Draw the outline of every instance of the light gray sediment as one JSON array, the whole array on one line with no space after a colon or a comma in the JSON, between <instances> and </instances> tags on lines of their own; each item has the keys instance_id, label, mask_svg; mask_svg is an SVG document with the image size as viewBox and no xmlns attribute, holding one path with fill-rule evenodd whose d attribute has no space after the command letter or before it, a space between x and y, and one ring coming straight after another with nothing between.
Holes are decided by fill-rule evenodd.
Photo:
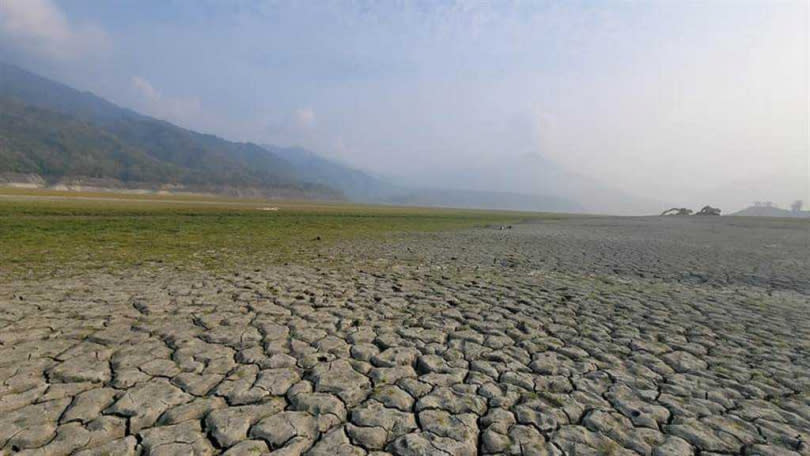
<instances>
[{"instance_id":1,"label":"light gray sediment","mask_svg":"<svg viewBox=\"0 0 810 456\"><path fill-rule=\"evenodd\" d=\"M0 454L147 454L472 455L477 454L810 455L810 253L807 222L723 218L693 219L572 218L516 225L511 229L484 228L459 232L407 236L383 242L356 242L325 250L323 263L223 273L141 270L30 282L0 283Z\"/></svg>"}]
</instances>

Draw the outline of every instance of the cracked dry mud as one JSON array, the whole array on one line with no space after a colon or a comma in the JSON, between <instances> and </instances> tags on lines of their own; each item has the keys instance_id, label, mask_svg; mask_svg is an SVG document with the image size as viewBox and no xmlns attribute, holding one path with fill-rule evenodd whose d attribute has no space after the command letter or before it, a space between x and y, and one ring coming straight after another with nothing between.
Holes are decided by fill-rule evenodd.
<instances>
[{"instance_id":1,"label":"cracked dry mud","mask_svg":"<svg viewBox=\"0 0 810 456\"><path fill-rule=\"evenodd\" d=\"M223 454L316 455L571 455L810 454L810 324L808 224L721 218L705 220L578 218L521 225L511 230L481 229L344 245L324 251L333 261L296 266L256 268L229 274L141 270L0 285L0 454L42 455Z\"/></svg>"}]
</instances>

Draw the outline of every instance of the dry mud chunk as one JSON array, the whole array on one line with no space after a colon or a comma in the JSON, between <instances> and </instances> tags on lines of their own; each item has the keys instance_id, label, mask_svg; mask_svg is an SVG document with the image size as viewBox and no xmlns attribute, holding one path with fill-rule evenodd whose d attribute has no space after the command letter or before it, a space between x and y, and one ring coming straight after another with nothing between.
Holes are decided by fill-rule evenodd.
<instances>
[{"instance_id":1,"label":"dry mud chunk","mask_svg":"<svg viewBox=\"0 0 810 456\"><path fill-rule=\"evenodd\" d=\"M64 423L76 420L85 423L92 420L101 415L102 410L103 410L112 403L117 393L116 390L109 388L99 388L84 392L77 396L75 398L62 417L60 421Z\"/></svg>"},{"instance_id":2,"label":"dry mud chunk","mask_svg":"<svg viewBox=\"0 0 810 456\"><path fill-rule=\"evenodd\" d=\"M658 429L659 425L667 423L670 416L670 412L667 408L640 400L636 395L630 392L629 388L618 394L608 393L606 395L616 409L631 419L634 425L654 429Z\"/></svg>"},{"instance_id":3,"label":"dry mud chunk","mask_svg":"<svg viewBox=\"0 0 810 456\"><path fill-rule=\"evenodd\" d=\"M668 433L682 438L697 448L703 451L711 451L733 453L737 452L743 446L742 442L731 434L724 432L719 432L706 423L701 422L695 419L690 419L679 424L667 425L664 430Z\"/></svg>"},{"instance_id":4,"label":"dry mud chunk","mask_svg":"<svg viewBox=\"0 0 810 456\"><path fill-rule=\"evenodd\" d=\"M457 392L450 388L444 387L438 387L431 393L421 398L416 404L416 410L419 411L427 409L440 409L448 411L455 414L468 413L474 413L481 416L486 410L486 403L484 399L474 394L466 394Z\"/></svg>"},{"instance_id":5,"label":"dry mud chunk","mask_svg":"<svg viewBox=\"0 0 810 456\"><path fill-rule=\"evenodd\" d=\"M36 448L49 442L55 434L57 420L71 401L67 398L39 404L30 405L10 413L0 414L0 448L15 446L19 448Z\"/></svg>"},{"instance_id":6,"label":"dry mud chunk","mask_svg":"<svg viewBox=\"0 0 810 456\"><path fill-rule=\"evenodd\" d=\"M380 427L368 427L356 426L350 423L346 425L346 431L351 440L364 448L372 450L385 448L384 447L388 440L388 432L384 429Z\"/></svg>"},{"instance_id":7,"label":"dry mud chunk","mask_svg":"<svg viewBox=\"0 0 810 456\"><path fill-rule=\"evenodd\" d=\"M371 383L367 377L354 370L349 362L345 360L337 360L329 363L319 365L313 369L312 378L316 391L321 392L329 392L337 394L346 404L349 408L358 404L367 397L371 389Z\"/></svg>"},{"instance_id":8,"label":"dry mud chunk","mask_svg":"<svg viewBox=\"0 0 810 456\"><path fill-rule=\"evenodd\" d=\"M91 355L85 355L72 358L62 362L49 371L49 377L51 381L68 383L73 382L84 382L103 383L110 380L111 374L108 361L104 359L99 359Z\"/></svg>"},{"instance_id":9,"label":"dry mud chunk","mask_svg":"<svg viewBox=\"0 0 810 456\"><path fill-rule=\"evenodd\" d=\"M509 430L509 437L511 444L507 450L507 454L513 455L540 456L560 455L555 447L548 443L542 434L536 429L530 426L516 425Z\"/></svg>"},{"instance_id":10,"label":"dry mud chunk","mask_svg":"<svg viewBox=\"0 0 810 456\"><path fill-rule=\"evenodd\" d=\"M170 409L163 413L158 420L158 424L163 425L167 425L176 424L192 420L198 420L206 416L209 412L227 407L227 403L220 397L207 397L205 398L199 398L187 403Z\"/></svg>"},{"instance_id":11,"label":"dry mud chunk","mask_svg":"<svg viewBox=\"0 0 810 456\"><path fill-rule=\"evenodd\" d=\"M600 433L612 439L626 447L639 453L647 455L651 453L653 447L663 442L663 436L657 430L647 429L635 429L629 419L617 413L612 413L599 410L593 410L587 414L583 420L583 424L589 429Z\"/></svg>"},{"instance_id":12,"label":"dry mud chunk","mask_svg":"<svg viewBox=\"0 0 810 456\"><path fill-rule=\"evenodd\" d=\"M111 386L121 389L125 389L130 388L140 383L144 383L150 381L152 377L137 369L133 368L117 368L114 373L114 377Z\"/></svg>"},{"instance_id":13,"label":"dry mud chunk","mask_svg":"<svg viewBox=\"0 0 810 456\"><path fill-rule=\"evenodd\" d=\"M541 401L532 401L516 405L513 410L515 417L519 423L526 425L531 425L544 432L548 432L556 429L558 425L567 423L567 417L561 421L557 419L562 417L559 411L551 408L545 403Z\"/></svg>"},{"instance_id":14,"label":"dry mud chunk","mask_svg":"<svg viewBox=\"0 0 810 456\"><path fill-rule=\"evenodd\" d=\"M398 387L393 385L387 385L375 389L370 397L380 402L390 408L395 408L404 411L410 411L414 403L413 397L405 391Z\"/></svg>"},{"instance_id":15,"label":"dry mud chunk","mask_svg":"<svg viewBox=\"0 0 810 456\"><path fill-rule=\"evenodd\" d=\"M359 343L361 344L352 345L350 349L351 356L355 359L368 362L376 355L379 353L379 348L373 344L365 343Z\"/></svg>"},{"instance_id":16,"label":"dry mud chunk","mask_svg":"<svg viewBox=\"0 0 810 456\"><path fill-rule=\"evenodd\" d=\"M81 382L79 383L54 383L50 385L45 393L40 396L37 400L37 402L42 402L76 396L85 391L96 389L100 385L87 382Z\"/></svg>"},{"instance_id":17,"label":"dry mud chunk","mask_svg":"<svg viewBox=\"0 0 810 456\"><path fill-rule=\"evenodd\" d=\"M101 416L86 424L85 427L89 432L89 439L86 445L88 447L94 447L115 439L123 438L126 435L127 425L126 417L109 416Z\"/></svg>"},{"instance_id":18,"label":"dry mud chunk","mask_svg":"<svg viewBox=\"0 0 810 456\"><path fill-rule=\"evenodd\" d=\"M433 433L435 435L452 439L460 443L465 448L464 452L470 454L474 454L475 452L478 435L477 416L473 414L469 414L452 415L447 412L439 410L426 410L419 413L418 420L422 430Z\"/></svg>"},{"instance_id":19,"label":"dry mud chunk","mask_svg":"<svg viewBox=\"0 0 810 456\"><path fill-rule=\"evenodd\" d=\"M365 456L367 451L352 444L346 435L342 427L333 430L321 437L321 438L310 451L307 452L307 456Z\"/></svg>"},{"instance_id":20,"label":"dry mud chunk","mask_svg":"<svg viewBox=\"0 0 810 456\"><path fill-rule=\"evenodd\" d=\"M424 456L440 454L444 454L454 456L473 456L476 454L475 447L470 448L464 444L449 438L441 437L431 433L423 432L425 433L418 433L408 434L397 439L388 447L389 451L395 455L402 456Z\"/></svg>"},{"instance_id":21,"label":"dry mud chunk","mask_svg":"<svg viewBox=\"0 0 810 456\"><path fill-rule=\"evenodd\" d=\"M252 365L241 365L223 381L216 387L215 394L227 397L229 404L240 405L257 402L270 394L265 388L257 386L256 381L259 370L258 366Z\"/></svg>"},{"instance_id":22,"label":"dry mud chunk","mask_svg":"<svg viewBox=\"0 0 810 456\"><path fill-rule=\"evenodd\" d=\"M166 359L155 359L144 364L139 367L139 369L151 376L172 377L180 373L180 371L173 361Z\"/></svg>"},{"instance_id":23,"label":"dry mud chunk","mask_svg":"<svg viewBox=\"0 0 810 456\"><path fill-rule=\"evenodd\" d=\"M368 427L374 427L383 429L388 433L387 441L417 429L417 426L414 414L384 407L383 405L375 401L369 401L361 407L356 408L351 411L351 422L357 426Z\"/></svg>"},{"instance_id":24,"label":"dry mud chunk","mask_svg":"<svg viewBox=\"0 0 810 456\"><path fill-rule=\"evenodd\" d=\"M802 456L808 452L801 453L784 448L779 446L758 444L750 447L746 447L744 454L747 456Z\"/></svg>"},{"instance_id":25,"label":"dry mud chunk","mask_svg":"<svg viewBox=\"0 0 810 456\"><path fill-rule=\"evenodd\" d=\"M414 348L404 347L393 347L385 350L372 358L371 363L378 367L411 366L415 364L417 358L421 355L420 351Z\"/></svg>"},{"instance_id":26,"label":"dry mud chunk","mask_svg":"<svg viewBox=\"0 0 810 456\"><path fill-rule=\"evenodd\" d=\"M248 326L232 326L220 326L207 331L200 336L204 341L214 344L221 344L236 348L244 348L253 346L257 344L262 340L262 336L256 328Z\"/></svg>"},{"instance_id":27,"label":"dry mud chunk","mask_svg":"<svg viewBox=\"0 0 810 456\"><path fill-rule=\"evenodd\" d=\"M281 412L286 405L283 399L276 398L272 400L258 405L250 405L226 408L210 412L205 419L206 427L212 436L221 447L229 447L242 440L246 439L248 431L252 425L265 417Z\"/></svg>"},{"instance_id":28,"label":"dry mud chunk","mask_svg":"<svg viewBox=\"0 0 810 456\"><path fill-rule=\"evenodd\" d=\"M679 437L670 435L666 437L664 441L654 449L652 455L655 456L690 456L694 454L694 451L691 445L686 441Z\"/></svg>"},{"instance_id":29,"label":"dry mud chunk","mask_svg":"<svg viewBox=\"0 0 810 456\"><path fill-rule=\"evenodd\" d=\"M507 434L512 425L516 424L516 419L514 415L511 411L501 408L491 408L485 416L480 419L480 425L485 428L503 434Z\"/></svg>"},{"instance_id":30,"label":"dry mud chunk","mask_svg":"<svg viewBox=\"0 0 810 456\"><path fill-rule=\"evenodd\" d=\"M347 412L343 402L337 397L328 393L301 393L292 397L290 402L293 409L297 411L305 411L317 418L319 431L323 432L345 421L346 420Z\"/></svg>"},{"instance_id":31,"label":"dry mud chunk","mask_svg":"<svg viewBox=\"0 0 810 456\"><path fill-rule=\"evenodd\" d=\"M130 418L130 426L131 432L137 432L144 428L152 426L163 412L174 406L190 401L192 397L163 379L158 379L147 383L139 385L129 390L105 412Z\"/></svg>"},{"instance_id":32,"label":"dry mud chunk","mask_svg":"<svg viewBox=\"0 0 810 456\"><path fill-rule=\"evenodd\" d=\"M270 452L269 448L265 442L261 440L244 440L231 447L223 453L223 456L263 455L267 454Z\"/></svg>"},{"instance_id":33,"label":"dry mud chunk","mask_svg":"<svg viewBox=\"0 0 810 456\"><path fill-rule=\"evenodd\" d=\"M563 426L557 431L552 434L552 441L567 454L572 454L593 456L602 455L631 456L638 454L624 448L616 442L609 438L596 432L592 432L581 426L572 425L570 426Z\"/></svg>"},{"instance_id":34,"label":"dry mud chunk","mask_svg":"<svg viewBox=\"0 0 810 456\"><path fill-rule=\"evenodd\" d=\"M536 373L544 375L566 375L573 366L573 361L564 356L561 355L554 352L544 352L536 355L528 367Z\"/></svg>"},{"instance_id":35,"label":"dry mud chunk","mask_svg":"<svg viewBox=\"0 0 810 456\"><path fill-rule=\"evenodd\" d=\"M127 437L111 441L101 445L88 449L82 450L76 453L75 456L109 456L114 455L119 456L134 456L136 453L137 440L135 436L127 436Z\"/></svg>"},{"instance_id":36,"label":"dry mud chunk","mask_svg":"<svg viewBox=\"0 0 810 456\"><path fill-rule=\"evenodd\" d=\"M396 367L384 368L374 368L368 373L375 386L377 386L396 383L402 379L415 378L417 375L412 366L397 366Z\"/></svg>"},{"instance_id":37,"label":"dry mud chunk","mask_svg":"<svg viewBox=\"0 0 810 456\"><path fill-rule=\"evenodd\" d=\"M69 423L59 428L56 432L56 436L45 445L39 448L26 450L18 453L21 455L27 456L38 455L66 455L86 445L89 440L89 432L79 423Z\"/></svg>"},{"instance_id":38,"label":"dry mud chunk","mask_svg":"<svg viewBox=\"0 0 810 456\"><path fill-rule=\"evenodd\" d=\"M49 389L49 386L43 382L41 382L19 392L6 393L6 394L0 396L0 414L8 413L26 406L37 400L43 393Z\"/></svg>"},{"instance_id":39,"label":"dry mud chunk","mask_svg":"<svg viewBox=\"0 0 810 456\"><path fill-rule=\"evenodd\" d=\"M698 358L689 352L683 351L675 351L662 357L669 365L679 373L696 372L701 372L706 370L708 366L706 362Z\"/></svg>"},{"instance_id":40,"label":"dry mud chunk","mask_svg":"<svg viewBox=\"0 0 810 456\"><path fill-rule=\"evenodd\" d=\"M483 432L481 439L481 447L483 454L489 454L504 453L509 449L511 442L509 437L492 429L488 429Z\"/></svg>"},{"instance_id":41,"label":"dry mud chunk","mask_svg":"<svg viewBox=\"0 0 810 456\"><path fill-rule=\"evenodd\" d=\"M397 381L397 385L410 394L413 398L420 398L430 393L433 387L429 384L422 382L415 378L411 377L405 377L407 378L402 378ZM376 381L374 385L377 385Z\"/></svg>"},{"instance_id":42,"label":"dry mud chunk","mask_svg":"<svg viewBox=\"0 0 810 456\"><path fill-rule=\"evenodd\" d=\"M209 391L220 383L224 377L223 375L215 374L205 374L183 373L176 376L172 379L172 383L178 386L188 393L197 396L203 396L209 393Z\"/></svg>"},{"instance_id":43,"label":"dry mud chunk","mask_svg":"<svg viewBox=\"0 0 810 456\"><path fill-rule=\"evenodd\" d=\"M141 444L145 452L152 455L190 455L201 456L214 454L215 450L202 432L199 421L190 421L181 424L157 427L140 432Z\"/></svg>"},{"instance_id":44,"label":"dry mud chunk","mask_svg":"<svg viewBox=\"0 0 810 456\"><path fill-rule=\"evenodd\" d=\"M263 419L251 428L250 433L251 438L260 438L267 442L271 449L275 450L285 447L304 450L310 447L319 434L315 417L305 412L285 411Z\"/></svg>"},{"instance_id":45,"label":"dry mud chunk","mask_svg":"<svg viewBox=\"0 0 810 456\"><path fill-rule=\"evenodd\" d=\"M268 369L260 371L255 386L265 390L270 394L276 396L281 396L285 395L288 389L300 380L300 375L294 369L288 368L281 368L277 369Z\"/></svg>"},{"instance_id":46,"label":"dry mud chunk","mask_svg":"<svg viewBox=\"0 0 810 456\"><path fill-rule=\"evenodd\" d=\"M335 356L344 357L348 356L350 347L343 339L335 336L327 336L314 343L319 352L334 354Z\"/></svg>"}]
</instances>

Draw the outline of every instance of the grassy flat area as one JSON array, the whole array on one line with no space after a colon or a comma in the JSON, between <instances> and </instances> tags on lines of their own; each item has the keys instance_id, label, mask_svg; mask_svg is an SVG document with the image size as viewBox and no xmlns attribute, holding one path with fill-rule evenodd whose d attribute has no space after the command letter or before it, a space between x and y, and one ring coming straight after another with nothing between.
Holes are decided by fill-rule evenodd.
<instances>
[{"instance_id":1,"label":"grassy flat area","mask_svg":"<svg viewBox=\"0 0 810 456\"><path fill-rule=\"evenodd\" d=\"M137 265L172 265L182 267L222 268L302 260L315 256L321 248L341 240L373 238L393 233L448 230L493 224L512 223L541 215L528 213L370 206L308 202L238 200L196 196L61 192L12 189L0 189L0 277L36 277L46 275L79 273L90 269L127 267Z\"/></svg>"}]
</instances>

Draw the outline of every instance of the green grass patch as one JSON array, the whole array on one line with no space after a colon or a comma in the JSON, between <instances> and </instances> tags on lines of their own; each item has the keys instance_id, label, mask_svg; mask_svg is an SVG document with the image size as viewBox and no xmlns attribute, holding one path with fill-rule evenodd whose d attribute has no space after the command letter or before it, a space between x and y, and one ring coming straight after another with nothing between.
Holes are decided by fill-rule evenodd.
<instances>
[{"instance_id":1,"label":"green grass patch","mask_svg":"<svg viewBox=\"0 0 810 456\"><path fill-rule=\"evenodd\" d=\"M4 276L35 277L45 275L85 272L90 269L119 268L143 265L169 265L188 268L229 269L240 266L305 261L316 256L323 248L344 240L378 238L387 234L451 230L493 224L513 223L543 215L530 213L364 206L360 205L225 199L192 197L127 195L121 198L116 194L30 194L16 193L0 193L0 273Z\"/></svg>"}]
</instances>

